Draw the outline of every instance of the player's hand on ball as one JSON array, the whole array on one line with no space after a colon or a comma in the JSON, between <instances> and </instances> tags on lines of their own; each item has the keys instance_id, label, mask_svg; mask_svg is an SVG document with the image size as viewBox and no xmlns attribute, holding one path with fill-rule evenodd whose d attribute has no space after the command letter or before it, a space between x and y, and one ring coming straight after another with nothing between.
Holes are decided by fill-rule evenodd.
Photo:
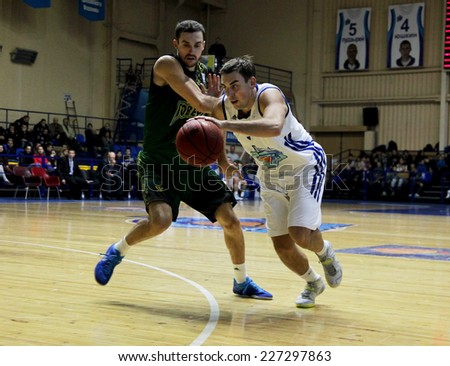
<instances>
[{"instance_id":1,"label":"player's hand on ball","mask_svg":"<svg viewBox=\"0 0 450 366\"><path fill-rule=\"evenodd\" d=\"M186 122L188 122L192 120L200 120L212 123L214 124L221 129L223 129L223 121L217 119L213 117L207 116L203 116L203 115L201 116L193 117Z\"/></svg>"},{"instance_id":2,"label":"player's hand on ball","mask_svg":"<svg viewBox=\"0 0 450 366\"><path fill-rule=\"evenodd\" d=\"M222 131L213 123L206 121L204 117L190 118L178 131L175 142L178 153L182 160L193 166L202 167L209 165L217 161L224 151L224 137Z\"/></svg>"}]
</instances>

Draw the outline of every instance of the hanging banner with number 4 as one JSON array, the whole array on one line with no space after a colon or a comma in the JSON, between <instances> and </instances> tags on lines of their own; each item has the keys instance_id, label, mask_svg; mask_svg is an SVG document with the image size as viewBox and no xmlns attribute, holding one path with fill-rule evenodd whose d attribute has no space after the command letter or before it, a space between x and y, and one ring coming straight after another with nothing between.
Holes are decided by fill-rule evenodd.
<instances>
[{"instance_id":1,"label":"hanging banner with number 4","mask_svg":"<svg viewBox=\"0 0 450 366\"><path fill-rule=\"evenodd\" d=\"M388 68L418 67L423 66L424 30L424 11L425 7L424 3L417 3L413 4L406 4L389 6L388 35L387 64Z\"/></svg>"},{"instance_id":2,"label":"hanging banner with number 4","mask_svg":"<svg viewBox=\"0 0 450 366\"><path fill-rule=\"evenodd\" d=\"M371 8L354 8L352 9L342 9L338 11L336 39L336 53L335 66L336 70L349 71L367 70L369 63L369 52L370 30Z\"/></svg>"}]
</instances>

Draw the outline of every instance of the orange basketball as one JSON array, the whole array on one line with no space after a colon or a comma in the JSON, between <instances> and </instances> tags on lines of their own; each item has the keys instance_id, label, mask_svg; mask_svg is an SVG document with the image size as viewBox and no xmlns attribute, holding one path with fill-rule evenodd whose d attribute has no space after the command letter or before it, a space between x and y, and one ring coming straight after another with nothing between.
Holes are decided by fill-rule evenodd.
<instances>
[{"instance_id":1,"label":"orange basketball","mask_svg":"<svg viewBox=\"0 0 450 366\"><path fill-rule=\"evenodd\" d=\"M186 122L179 130L176 137L176 147L181 158L190 165L201 167L209 165L215 162L223 151L224 147L224 140L222 132L215 124L202 119L193 119Z\"/></svg>"}]
</instances>

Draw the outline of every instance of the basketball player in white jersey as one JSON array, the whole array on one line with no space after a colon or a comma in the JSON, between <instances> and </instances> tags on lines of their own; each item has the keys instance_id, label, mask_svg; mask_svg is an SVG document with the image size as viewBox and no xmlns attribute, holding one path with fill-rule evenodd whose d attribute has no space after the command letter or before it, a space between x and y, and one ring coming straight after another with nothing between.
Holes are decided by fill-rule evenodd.
<instances>
[{"instance_id":1,"label":"basketball player in white jersey","mask_svg":"<svg viewBox=\"0 0 450 366\"><path fill-rule=\"evenodd\" d=\"M221 82L225 92L214 110L212 117L204 117L226 131L233 131L243 147L255 160L259 167L258 174L261 184L261 196L264 202L267 219L268 234L272 240L276 251L281 260L286 266L305 280L307 284L296 300L297 307L304 308L314 307L316 297L324 291L325 285L321 277L310 265L307 257L300 248L310 250L317 254L324 268L326 280L331 287L338 287L342 278L342 269L329 242L323 240L319 227L321 223L321 204L326 172L326 158L324 150L312 138L294 116L280 89L272 84L257 84L254 66L250 57L246 56L229 60L221 69Z\"/></svg>"}]
</instances>

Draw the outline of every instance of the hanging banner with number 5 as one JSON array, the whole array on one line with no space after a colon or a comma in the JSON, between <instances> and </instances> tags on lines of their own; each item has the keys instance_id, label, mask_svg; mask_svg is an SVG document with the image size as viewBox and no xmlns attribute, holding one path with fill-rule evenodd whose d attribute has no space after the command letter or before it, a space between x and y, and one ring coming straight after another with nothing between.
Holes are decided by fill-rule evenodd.
<instances>
[{"instance_id":1,"label":"hanging banner with number 5","mask_svg":"<svg viewBox=\"0 0 450 366\"><path fill-rule=\"evenodd\" d=\"M335 66L336 70L349 71L367 70L369 63L369 50L370 30L371 8L354 8L352 9L342 9L338 11L336 39L336 53Z\"/></svg>"},{"instance_id":2,"label":"hanging banner with number 5","mask_svg":"<svg viewBox=\"0 0 450 366\"><path fill-rule=\"evenodd\" d=\"M424 3L417 3L413 4L406 4L389 6L388 33L387 65L389 68L418 67L423 66L424 30Z\"/></svg>"}]
</instances>

